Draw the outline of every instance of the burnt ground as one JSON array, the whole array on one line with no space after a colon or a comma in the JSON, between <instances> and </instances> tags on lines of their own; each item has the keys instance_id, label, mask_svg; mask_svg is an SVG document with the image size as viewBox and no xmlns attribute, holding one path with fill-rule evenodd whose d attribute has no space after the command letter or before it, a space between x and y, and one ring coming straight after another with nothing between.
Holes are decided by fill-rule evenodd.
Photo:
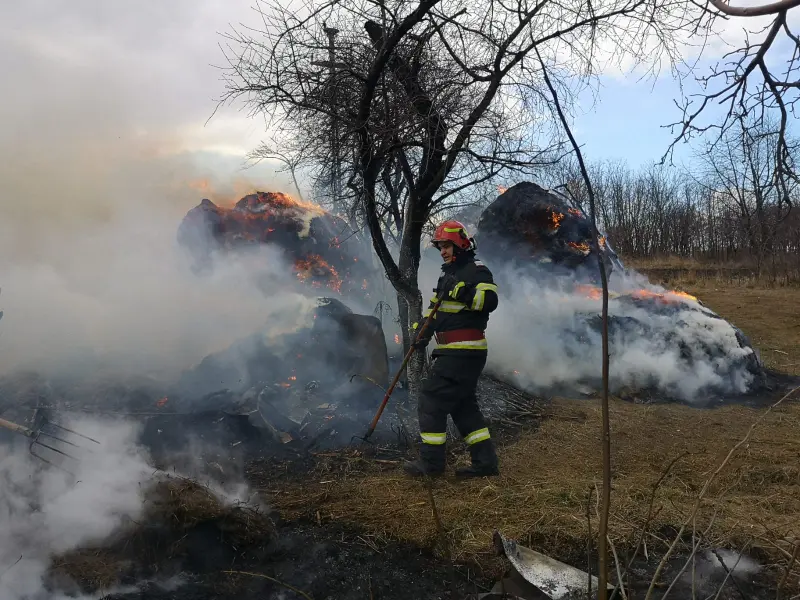
<instances>
[{"instance_id":1,"label":"burnt ground","mask_svg":"<svg viewBox=\"0 0 800 600\"><path fill-rule=\"evenodd\" d=\"M266 600L311 597L317 600L361 600L369 598L388 600L403 600L411 598L460 598L477 591L485 591L492 583L478 577L466 566L451 568L449 563L413 545L383 541L343 527L302 522L293 522L276 526L273 539L250 548L241 549L225 544L223 534L212 524L190 531L189 536L197 550L171 564L166 562L159 565L158 574L144 569L140 576L159 578L141 585L142 577L130 581L139 589L105 595L106 600L174 600L251 599Z\"/></svg>"},{"instance_id":2,"label":"burnt ground","mask_svg":"<svg viewBox=\"0 0 800 600\"><path fill-rule=\"evenodd\" d=\"M341 524L302 519L282 520L279 515L247 506L223 505L202 486L190 480L166 477L151 490L142 524L131 524L100 545L69 552L55 560L50 573L50 586L72 592L107 593L103 598L121 600L145 598L149 600L272 599L309 598L354 600L368 598L396 600L407 598L459 598L486 589L490 582L475 573L474 566L456 565L412 544L389 540Z\"/></svg>"}]
</instances>

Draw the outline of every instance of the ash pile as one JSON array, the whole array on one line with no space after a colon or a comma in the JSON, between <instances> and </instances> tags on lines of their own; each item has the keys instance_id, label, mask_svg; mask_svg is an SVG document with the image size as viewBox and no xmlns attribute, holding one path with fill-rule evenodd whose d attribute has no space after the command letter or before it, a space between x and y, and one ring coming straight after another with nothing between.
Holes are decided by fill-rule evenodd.
<instances>
[{"instance_id":1,"label":"ash pile","mask_svg":"<svg viewBox=\"0 0 800 600\"><path fill-rule=\"evenodd\" d=\"M563 197L528 181L509 188L482 212L476 232L481 258L492 268L500 285L502 310L491 318L488 333L491 347L488 370L532 393L592 394L600 389L601 353L601 289L598 283L598 260L592 249L592 228L586 214ZM724 402L768 391L772 383L755 349L743 333L686 292L668 290L652 284L642 275L625 268L606 237L601 235L597 242L610 279L609 323L612 393L641 402L672 400L702 405Z\"/></svg>"}]
</instances>

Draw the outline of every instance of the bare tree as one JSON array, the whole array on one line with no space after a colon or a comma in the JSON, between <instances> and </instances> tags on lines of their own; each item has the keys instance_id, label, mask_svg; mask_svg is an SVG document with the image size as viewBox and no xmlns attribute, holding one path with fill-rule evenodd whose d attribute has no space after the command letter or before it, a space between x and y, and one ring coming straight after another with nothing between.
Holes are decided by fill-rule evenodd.
<instances>
[{"instance_id":1,"label":"bare tree","mask_svg":"<svg viewBox=\"0 0 800 600\"><path fill-rule=\"evenodd\" d=\"M800 35L788 19L789 11L800 5L800 0L781 0L758 6L734 6L722 0L709 0L711 20L737 18L745 24L749 17L771 16L772 20L766 27L753 31L745 30L746 36L742 46L726 54L723 59L712 66L709 74L696 76L703 92L683 99L681 104L682 118L670 126L674 132L677 127L678 133L662 160L671 157L676 142L712 132L711 144L723 143L729 131L755 126L763 133L767 123L775 132L773 176L780 203L789 209L792 205L791 189L798 180L798 172L789 141L790 118L800 97ZM724 116L704 124L700 119L716 104L724 106Z\"/></svg>"},{"instance_id":2,"label":"bare tree","mask_svg":"<svg viewBox=\"0 0 800 600\"><path fill-rule=\"evenodd\" d=\"M798 145L769 121L758 118L753 125L739 120L736 127L728 129L719 141L698 155L698 161L705 166L705 183L724 206L725 210L737 217L740 230L735 233L742 236L751 254L756 260L756 276L760 275L765 257L775 255L776 237L780 226L788 216L790 204L786 202L796 194L797 184L794 178L782 183L775 173L781 168L776 163L778 155L776 149L779 145L787 149L787 163L793 165Z\"/></svg>"}]
</instances>

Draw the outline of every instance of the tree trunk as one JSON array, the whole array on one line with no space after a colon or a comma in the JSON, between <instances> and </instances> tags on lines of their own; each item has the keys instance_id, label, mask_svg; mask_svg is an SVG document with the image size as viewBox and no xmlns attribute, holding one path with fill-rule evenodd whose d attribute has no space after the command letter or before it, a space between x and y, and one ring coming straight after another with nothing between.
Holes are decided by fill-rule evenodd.
<instances>
[{"instance_id":1,"label":"tree trunk","mask_svg":"<svg viewBox=\"0 0 800 600\"><path fill-rule=\"evenodd\" d=\"M419 248L420 238L415 235L411 235L408 227L402 238L398 266L407 288L415 290L415 294L403 294L403 299L407 307L407 314L405 322L400 322L405 335L412 339L417 334L411 328L415 322L422 326L422 309L423 299L419 290L418 277L419 264L418 253L413 251L414 247ZM410 402L416 402L423 372L425 352L415 352L409 361L407 369L407 379Z\"/></svg>"},{"instance_id":2,"label":"tree trunk","mask_svg":"<svg viewBox=\"0 0 800 600\"><path fill-rule=\"evenodd\" d=\"M410 402L417 403L423 374L426 354L422 351L414 353L409 361L407 369L407 380ZM412 301L408 302L409 323L419 322L422 327L422 298L419 296Z\"/></svg>"},{"instance_id":3,"label":"tree trunk","mask_svg":"<svg viewBox=\"0 0 800 600\"><path fill-rule=\"evenodd\" d=\"M400 328L402 339L403 357L407 353L413 339L414 333L410 331L408 324L414 322L409 319L409 309L408 304L402 294L397 293L398 313L398 324ZM402 381L405 385L407 382L407 372L402 374L400 381Z\"/></svg>"}]
</instances>

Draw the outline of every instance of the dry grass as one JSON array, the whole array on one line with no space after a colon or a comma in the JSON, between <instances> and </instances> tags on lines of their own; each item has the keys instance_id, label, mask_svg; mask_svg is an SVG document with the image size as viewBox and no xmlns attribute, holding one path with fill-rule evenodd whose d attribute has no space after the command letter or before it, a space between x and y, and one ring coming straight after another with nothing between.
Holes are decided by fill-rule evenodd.
<instances>
[{"instance_id":1,"label":"dry grass","mask_svg":"<svg viewBox=\"0 0 800 600\"><path fill-rule=\"evenodd\" d=\"M499 448L503 476L489 480L463 482L447 479L435 483L435 497L457 559L474 560L490 570L497 565L491 555L491 534L496 528L547 553L585 565L587 495L600 480L600 403L587 400L554 399L539 429L524 431L515 441ZM638 405L616 400L611 404L612 444L614 477L610 531L620 553L632 547L645 519L652 487L672 459L684 453L690 453L675 464L658 491L648 548L652 552L664 551L667 539L686 519L705 480L763 411L737 406L703 410L680 405ZM739 451L711 489L696 522L698 530L705 527L717 512L709 534L712 542L733 548L751 537L766 556L784 560L791 548L784 540L800 540L800 403L793 401L773 411L756 430L752 439ZM411 541L433 549L437 535L423 485L404 476L397 466L369 465L363 460L349 458L351 465L338 476L312 472L304 482L287 483L269 499L286 517L305 516L354 524L374 535ZM770 366L800 374L800 290L788 288L763 290L694 286L687 289L747 333Z\"/></svg>"},{"instance_id":2,"label":"dry grass","mask_svg":"<svg viewBox=\"0 0 800 600\"><path fill-rule=\"evenodd\" d=\"M585 401L558 399L541 428L500 449L503 476L490 480L463 482L448 479L435 483L435 498L458 559L488 561L491 535L495 528L551 554L575 560L585 548L587 495L599 480L600 466L597 436L600 425L599 405ZM674 405L644 406L614 400L612 407L614 489L611 532L620 549L630 548L645 519L651 488L669 461L684 452L692 453L677 463L658 491L653 529L679 526L688 514L707 476L745 433L759 412L739 406L705 411ZM708 504L715 504L720 510L710 536L722 545L738 544L751 535L775 538L776 534L800 536L800 405L792 404L771 414L740 456L736 457L717 485L713 487ZM434 547L436 532L422 484L406 477L399 471L366 470L360 474L320 484L315 478L273 497L273 502L289 516L312 515L357 524L376 534ZM711 513L706 509L698 520L698 528L705 524Z\"/></svg>"},{"instance_id":3,"label":"dry grass","mask_svg":"<svg viewBox=\"0 0 800 600\"><path fill-rule=\"evenodd\" d=\"M649 276L651 281L675 285L700 283L706 285L734 286L756 288L797 287L800 283L800 263L796 259L789 263L763 264L760 276L756 276L757 270L756 265L751 261L721 263L674 256L669 257L625 259L624 263L627 268L632 268Z\"/></svg>"}]
</instances>

